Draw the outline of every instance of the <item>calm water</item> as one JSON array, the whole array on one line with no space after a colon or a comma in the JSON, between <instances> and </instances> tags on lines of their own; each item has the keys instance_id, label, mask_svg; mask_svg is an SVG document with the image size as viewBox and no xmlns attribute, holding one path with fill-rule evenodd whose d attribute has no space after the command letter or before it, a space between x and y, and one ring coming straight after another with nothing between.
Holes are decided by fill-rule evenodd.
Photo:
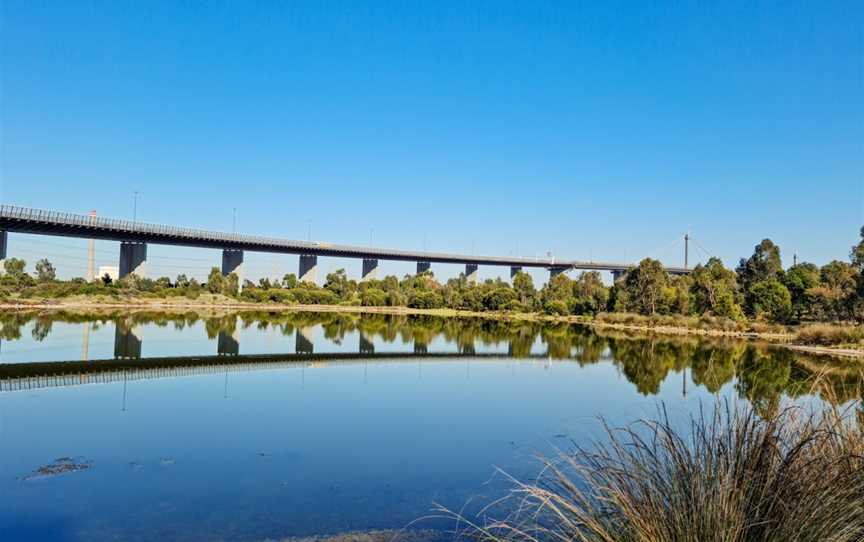
<instances>
[{"instance_id":1,"label":"calm water","mask_svg":"<svg viewBox=\"0 0 864 542\"><path fill-rule=\"evenodd\" d=\"M661 400L674 415L683 417L720 396L747 400L768 411L784 396L806 398L808 377L820 367L820 361L748 344L656 339L593 332L581 327L420 318L303 313L284 314L248 313L216 316L140 314L87 317L71 315L0 315L0 540L257 540L400 527L430 512L435 502L458 509L471 499L474 508L507 489L495 467L524 478L536 474L535 454L600 437L596 416L621 424L654 412ZM837 367L826 385L841 402L854 399L855 373ZM63 457L90 468L55 476L31 476L41 467ZM417 528L448 529L452 522L430 519L415 524Z\"/></svg>"}]
</instances>

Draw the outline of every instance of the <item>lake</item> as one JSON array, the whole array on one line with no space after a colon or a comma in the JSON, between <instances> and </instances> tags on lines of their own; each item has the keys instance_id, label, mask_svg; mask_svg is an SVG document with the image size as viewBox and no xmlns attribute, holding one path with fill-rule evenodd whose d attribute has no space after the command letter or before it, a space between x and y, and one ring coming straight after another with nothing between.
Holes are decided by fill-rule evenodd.
<instances>
[{"instance_id":1,"label":"lake","mask_svg":"<svg viewBox=\"0 0 864 542\"><path fill-rule=\"evenodd\" d=\"M740 342L633 335L572 325L474 319L302 312L184 313L124 312L89 314L61 313L7 313L0 315L0 530L1 540L269 540L405 527L434 531L447 541L454 521L433 515L436 504L472 513L506 491L509 485L498 470L527 480L538 472L537 455L602 438L598 415L617 425L655 414L661 404L680 421L721 399L747 401L763 412L778 408L781 399L852 401L860 384L855 371L833 361L822 385L814 391L811 380L826 362L783 349Z\"/></svg>"}]
</instances>

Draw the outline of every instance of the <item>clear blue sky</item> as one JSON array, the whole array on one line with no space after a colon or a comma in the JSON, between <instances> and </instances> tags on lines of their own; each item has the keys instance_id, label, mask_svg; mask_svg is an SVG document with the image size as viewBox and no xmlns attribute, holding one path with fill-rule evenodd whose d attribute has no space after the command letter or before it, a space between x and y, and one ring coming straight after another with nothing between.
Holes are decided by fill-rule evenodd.
<instances>
[{"instance_id":1,"label":"clear blue sky","mask_svg":"<svg viewBox=\"0 0 864 542\"><path fill-rule=\"evenodd\" d=\"M131 217L133 190L139 190L138 219L230 231L232 206L237 208L239 231L305 239L310 220L314 239L359 244L387 245L437 250L532 255L552 250L557 257L632 261L648 255L680 265L681 246L669 244L689 227L700 245L732 265L764 237L816 264L847 257L864 215L864 2L323 2L2 2L2 86L0 164L3 203ZM82 241L13 236L11 246L33 261L40 250L68 254L60 269L80 274ZM205 252L156 247L150 253L167 257L152 274L172 274L196 257L202 272L218 259ZM249 256L250 273L294 270L296 259ZM100 242L101 263L114 263L116 246ZM382 271L404 273L411 266L388 263ZM322 263L323 272L343 262Z\"/></svg>"}]
</instances>

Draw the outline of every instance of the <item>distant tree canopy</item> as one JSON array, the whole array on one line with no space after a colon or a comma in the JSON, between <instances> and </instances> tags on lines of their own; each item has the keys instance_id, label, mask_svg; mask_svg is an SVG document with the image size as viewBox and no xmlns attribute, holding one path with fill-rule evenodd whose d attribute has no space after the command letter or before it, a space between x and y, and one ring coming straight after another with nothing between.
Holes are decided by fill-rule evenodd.
<instances>
[{"instance_id":1,"label":"distant tree canopy","mask_svg":"<svg viewBox=\"0 0 864 542\"><path fill-rule=\"evenodd\" d=\"M646 257L611 286L605 285L599 272L583 272L573 279L560 272L538 289L529 273L518 271L509 283L499 279L476 282L462 274L443 283L439 282L431 271L399 278L392 276L358 282L341 269L328 273L323 286L299 281L295 274L286 274L281 280L261 279L257 284L243 280L234 272L225 277L217 266L211 269L204 285L182 273L173 283L167 276L154 280L132 276L113 282L108 275L91 282L80 279L57 281L55 267L45 258L35 264L35 277L26 273L26 261L16 258L5 259L0 280L0 296L59 297L84 293L115 295L128 292L157 296L183 296L194 300L204 292L248 301L293 304L337 304L373 307L398 306L427 309L446 308L478 312L487 311L540 312L557 315L594 315L601 312L632 312L650 316L674 314L713 317L732 320L757 319L783 323L801 321L864 321L864 231L862 227L857 244L852 245L848 261L835 260L821 267L805 262L783 269L780 248L768 238L755 245L752 255L741 259L735 270L727 269L720 259L713 258L697 266L687 276L671 276L659 261Z\"/></svg>"}]
</instances>

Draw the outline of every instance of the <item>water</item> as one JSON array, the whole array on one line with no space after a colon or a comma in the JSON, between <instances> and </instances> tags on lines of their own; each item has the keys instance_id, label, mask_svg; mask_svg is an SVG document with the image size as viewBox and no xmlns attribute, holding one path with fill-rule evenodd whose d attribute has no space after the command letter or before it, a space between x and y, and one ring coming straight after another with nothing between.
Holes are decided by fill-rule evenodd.
<instances>
[{"instance_id":1,"label":"water","mask_svg":"<svg viewBox=\"0 0 864 542\"><path fill-rule=\"evenodd\" d=\"M680 419L721 397L744 399L769 412L782 397L808 398L808 378L822 367L819 360L746 343L636 337L563 325L325 313L253 313L202 316L144 313L85 316L61 313L49 316L3 314L0 331L0 540L260 540L402 527L431 512L435 503L459 510L468 501L470 512L507 489L495 468L529 479L537 470L536 454L601 437L596 416L621 424L654 413L660 401ZM855 372L835 363L822 391L841 402L855 399ZM60 457L88 468L47 478L31 475ZM450 520L428 519L413 524L414 528L451 529Z\"/></svg>"}]
</instances>

